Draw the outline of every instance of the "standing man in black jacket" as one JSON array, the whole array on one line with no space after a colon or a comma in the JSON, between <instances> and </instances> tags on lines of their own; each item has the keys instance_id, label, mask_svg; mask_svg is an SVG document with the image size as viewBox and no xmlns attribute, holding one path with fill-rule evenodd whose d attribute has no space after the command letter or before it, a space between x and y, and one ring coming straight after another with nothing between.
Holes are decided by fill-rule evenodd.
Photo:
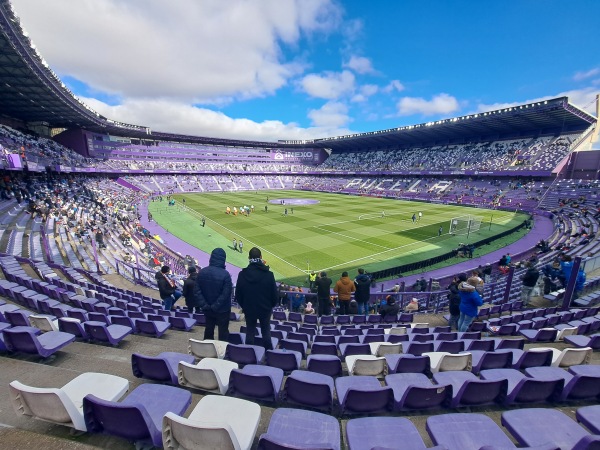
<instances>
[{"instance_id":1,"label":"standing man in black jacket","mask_svg":"<svg viewBox=\"0 0 600 450\"><path fill-rule=\"evenodd\" d=\"M527 269L525 273L521 278L522 279L521 298L524 307L529 307L529 302L531 298L532 293L537 283L539 276L539 272L531 262L527 262L526 267Z\"/></svg>"},{"instance_id":2,"label":"standing man in black jacket","mask_svg":"<svg viewBox=\"0 0 600 450\"><path fill-rule=\"evenodd\" d=\"M259 321L261 329L263 345L266 350L272 349L271 335L270 330L270 320L274 306L277 304L278 296L277 288L273 274L262 259L262 255L260 249L253 247L249 252L249 265L241 271L238 277L236 288L235 299L238 304L242 307L245 317L247 329L246 334L246 344L253 345L256 332L256 322Z\"/></svg>"},{"instance_id":3,"label":"standing man in black jacket","mask_svg":"<svg viewBox=\"0 0 600 450\"><path fill-rule=\"evenodd\" d=\"M189 313L199 313L200 309L195 298L194 292L196 280L198 274L195 265L190 265L188 268L188 276L184 282L183 287L182 293L185 299L185 302Z\"/></svg>"},{"instance_id":4,"label":"standing man in black jacket","mask_svg":"<svg viewBox=\"0 0 600 450\"><path fill-rule=\"evenodd\" d=\"M226 256L225 250L221 248L217 248L212 251L209 261L209 265L197 274L194 295L197 304L205 314L206 320L204 339L214 339L214 330L216 325L218 328L218 336L220 341L228 341L229 336L229 332L228 328L230 319L232 290L232 281L231 276L225 268Z\"/></svg>"},{"instance_id":5,"label":"standing man in black jacket","mask_svg":"<svg viewBox=\"0 0 600 450\"><path fill-rule=\"evenodd\" d=\"M370 297L370 292L371 278L365 273L364 269L360 268L358 270L358 274L354 281L356 288L355 295L355 299L357 303L358 309L358 314L368 316L368 307L367 307Z\"/></svg>"},{"instance_id":6,"label":"standing man in black jacket","mask_svg":"<svg viewBox=\"0 0 600 450\"><path fill-rule=\"evenodd\" d=\"M318 316L327 315L331 315L330 308L330 296L332 281L329 277L328 279L326 272L322 271L319 276L315 282L317 289L318 311Z\"/></svg>"}]
</instances>

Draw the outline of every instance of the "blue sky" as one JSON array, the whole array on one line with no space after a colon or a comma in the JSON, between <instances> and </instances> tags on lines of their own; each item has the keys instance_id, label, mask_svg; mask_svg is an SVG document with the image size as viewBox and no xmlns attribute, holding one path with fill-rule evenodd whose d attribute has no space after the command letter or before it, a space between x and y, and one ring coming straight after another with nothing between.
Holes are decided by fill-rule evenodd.
<instances>
[{"instance_id":1,"label":"blue sky","mask_svg":"<svg viewBox=\"0 0 600 450\"><path fill-rule=\"evenodd\" d=\"M567 94L574 104L593 113L592 101L600 89L600 67L599 34L600 0L507 0L503 1L423 0L336 1L332 0L168 0L55 0L51 2L12 0L13 7L41 55L75 94L106 117L159 130L197 135L271 141L279 139L308 139L384 129L434 120Z\"/></svg>"}]
</instances>

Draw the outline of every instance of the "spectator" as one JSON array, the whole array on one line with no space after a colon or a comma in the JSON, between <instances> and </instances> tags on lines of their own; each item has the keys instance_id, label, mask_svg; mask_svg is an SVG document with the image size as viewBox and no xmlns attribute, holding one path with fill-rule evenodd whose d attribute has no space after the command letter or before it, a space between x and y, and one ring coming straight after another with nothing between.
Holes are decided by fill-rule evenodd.
<instances>
[{"instance_id":1,"label":"spectator","mask_svg":"<svg viewBox=\"0 0 600 450\"><path fill-rule=\"evenodd\" d=\"M562 260L560 263L561 274L559 275L559 279L561 280L563 287L567 287L571 276L573 265L572 259L570 255L563 255Z\"/></svg>"},{"instance_id":2,"label":"spectator","mask_svg":"<svg viewBox=\"0 0 600 450\"><path fill-rule=\"evenodd\" d=\"M182 294L185 299L185 302L189 313L200 313L200 308L194 295L194 291L196 280L198 274L195 266L190 266L188 269L188 276L184 282L183 287Z\"/></svg>"},{"instance_id":3,"label":"spectator","mask_svg":"<svg viewBox=\"0 0 600 450\"><path fill-rule=\"evenodd\" d=\"M317 290L318 312L318 316L327 315L331 315L330 308L330 292L332 281L331 279L327 277L327 273L323 271L319 275L315 283Z\"/></svg>"},{"instance_id":4,"label":"spectator","mask_svg":"<svg viewBox=\"0 0 600 450\"><path fill-rule=\"evenodd\" d=\"M388 295L385 300L385 305L382 305L379 310L379 314L383 317L388 316L397 316L399 312L399 305L397 305L394 296Z\"/></svg>"},{"instance_id":5,"label":"spectator","mask_svg":"<svg viewBox=\"0 0 600 450\"><path fill-rule=\"evenodd\" d=\"M164 309L168 311L174 310L173 306L182 295L181 291L177 290L175 282L169 277L170 271L170 267L165 265L155 274L155 279L156 279L160 297L163 301Z\"/></svg>"},{"instance_id":6,"label":"spectator","mask_svg":"<svg viewBox=\"0 0 600 450\"><path fill-rule=\"evenodd\" d=\"M360 268L358 270L358 274L354 281L355 287L355 299L357 303L358 315L368 315L367 305L369 301L370 295L370 290L371 280L369 276L365 273L364 269Z\"/></svg>"},{"instance_id":7,"label":"spectator","mask_svg":"<svg viewBox=\"0 0 600 450\"><path fill-rule=\"evenodd\" d=\"M467 278L466 274L462 273L459 276L459 283L458 288L461 301L459 308L460 308L460 315L458 325L459 332L466 332L471 324L477 316L478 312L478 307L483 304L482 298L476 290L474 286L467 282Z\"/></svg>"},{"instance_id":8,"label":"spectator","mask_svg":"<svg viewBox=\"0 0 600 450\"><path fill-rule=\"evenodd\" d=\"M334 292L338 293L338 299L340 307L340 314L345 315L349 314L349 305L353 292L355 292L356 288L353 281L348 278L348 272L344 271L334 287Z\"/></svg>"},{"instance_id":9,"label":"spectator","mask_svg":"<svg viewBox=\"0 0 600 450\"><path fill-rule=\"evenodd\" d=\"M246 335L246 344L253 345L256 332L256 327L257 319L260 323L263 345L267 351L272 349L271 335L270 330L270 318L272 314L273 307L277 304L278 295L274 276L262 259L261 251L254 246L249 252L249 265L241 271L238 277L235 296L235 300L242 308L245 314L247 330Z\"/></svg>"},{"instance_id":10,"label":"spectator","mask_svg":"<svg viewBox=\"0 0 600 450\"><path fill-rule=\"evenodd\" d=\"M405 311L408 312L416 312L419 310L419 306L418 299L414 298L412 298L405 308Z\"/></svg>"},{"instance_id":11,"label":"spectator","mask_svg":"<svg viewBox=\"0 0 600 450\"><path fill-rule=\"evenodd\" d=\"M458 330L458 323L460 316L460 302L461 300L458 287L460 281L459 280L458 276L454 276L452 281L448 287L449 293L448 292L449 308L450 315L449 324L451 330Z\"/></svg>"},{"instance_id":12,"label":"spectator","mask_svg":"<svg viewBox=\"0 0 600 450\"><path fill-rule=\"evenodd\" d=\"M218 327L218 338L222 341L227 341L229 337L229 325L231 310L232 282L230 274L225 268L226 256L225 250L221 248L217 248L212 251L209 261L209 265L200 271L197 276L194 291L195 298L198 305L205 315L206 321L204 339L214 339L214 332L215 326Z\"/></svg>"},{"instance_id":13,"label":"spectator","mask_svg":"<svg viewBox=\"0 0 600 450\"><path fill-rule=\"evenodd\" d=\"M521 295L521 299L524 307L529 307L529 303L534 289L537 283L539 276L539 272L531 262L527 262L525 266L527 270L521 278L522 282Z\"/></svg>"}]
</instances>

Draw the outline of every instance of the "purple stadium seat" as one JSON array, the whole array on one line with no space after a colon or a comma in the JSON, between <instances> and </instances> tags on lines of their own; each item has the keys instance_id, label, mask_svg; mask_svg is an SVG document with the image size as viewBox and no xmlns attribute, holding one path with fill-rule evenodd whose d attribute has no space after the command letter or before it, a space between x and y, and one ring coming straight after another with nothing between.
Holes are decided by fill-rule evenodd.
<instances>
[{"instance_id":1,"label":"purple stadium seat","mask_svg":"<svg viewBox=\"0 0 600 450\"><path fill-rule=\"evenodd\" d=\"M173 329L184 331L190 331L196 324L196 319L191 318L187 317L180 317L177 316L173 317L168 318L170 324Z\"/></svg>"},{"instance_id":2,"label":"purple stadium seat","mask_svg":"<svg viewBox=\"0 0 600 450\"><path fill-rule=\"evenodd\" d=\"M123 326L129 327L134 331L131 333L135 333L137 329L135 323L135 319L125 316L109 316L110 323Z\"/></svg>"},{"instance_id":3,"label":"purple stadium seat","mask_svg":"<svg viewBox=\"0 0 600 450\"><path fill-rule=\"evenodd\" d=\"M61 331L49 331L38 336L32 327L17 326L3 330L4 344L9 352L19 352L38 355L43 358L47 358L75 340L75 336Z\"/></svg>"},{"instance_id":4,"label":"purple stadium seat","mask_svg":"<svg viewBox=\"0 0 600 450\"><path fill-rule=\"evenodd\" d=\"M333 411L334 393L334 379L330 376L314 372L302 370L294 370L287 378L283 391L282 396L285 401L312 408L317 408L324 409L329 413Z\"/></svg>"},{"instance_id":5,"label":"purple stadium seat","mask_svg":"<svg viewBox=\"0 0 600 450\"><path fill-rule=\"evenodd\" d=\"M495 345L495 349L518 349L523 350L525 342L525 338L504 338L506 339L498 338L491 338L490 340L494 341Z\"/></svg>"},{"instance_id":6,"label":"purple stadium seat","mask_svg":"<svg viewBox=\"0 0 600 450\"><path fill-rule=\"evenodd\" d=\"M278 402L284 375L283 370L273 367L253 364L249 364L242 369L233 369L230 375L228 395L230 395L266 401Z\"/></svg>"},{"instance_id":7,"label":"purple stadium seat","mask_svg":"<svg viewBox=\"0 0 600 450\"><path fill-rule=\"evenodd\" d=\"M303 317L303 323L306 324L318 324L318 316L314 315L306 315L306 313Z\"/></svg>"},{"instance_id":8,"label":"purple stadium seat","mask_svg":"<svg viewBox=\"0 0 600 450\"><path fill-rule=\"evenodd\" d=\"M137 319L135 322L137 332L143 334L159 338L171 327L170 323L163 321L146 320L142 319Z\"/></svg>"},{"instance_id":9,"label":"purple stadium seat","mask_svg":"<svg viewBox=\"0 0 600 450\"><path fill-rule=\"evenodd\" d=\"M421 373L396 373L385 377L386 384L391 387L394 393L394 409L397 411L437 408L445 404L449 404L452 397L452 386L435 384L425 375Z\"/></svg>"},{"instance_id":10,"label":"purple stadium seat","mask_svg":"<svg viewBox=\"0 0 600 450\"><path fill-rule=\"evenodd\" d=\"M414 450L425 450L428 448L423 441L417 429L409 419L398 417L367 417L348 420L346 426L346 435L348 447L353 450L389 449L398 448L400 440L402 448ZM443 450L445 447L432 447L431 449Z\"/></svg>"},{"instance_id":11,"label":"purple stadium seat","mask_svg":"<svg viewBox=\"0 0 600 450\"><path fill-rule=\"evenodd\" d=\"M157 447L162 447L162 423L164 415L169 411L181 416L191 403L192 398L191 393L183 389L170 386L150 384L142 384L131 392L122 402L115 402L103 400L91 395L86 396L83 401L84 416L88 431L98 433L105 433L115 435L140 444L151 444Z\"/></svg>"},{"instance_id":12,"label":"purple stadium seat","mask_svg":"<svg viewBox=\"0 0 600 450\"><path fill-rule=\"evenodd\" d=\"M467 413L455 413L451 414L438 415L429 417L426 422L426 429L434 444L441 446L449 450L460 450L489 448L508 449L515 449L516 447L508 437L496 423L490 418L483 414Z\"/></svg>"},{"instance_id":13,"label":"purple stadium seat","mask_svg":"<svg viewBox=\"0 0 600 450\"><path fill-rule=\"evenodd\" d=\"M452 400L449 407L455 408L463 406L474 406L497 403L506 395L508 384L507 380L502 380L488 381L480 379L470 372L462 371L450 371L446 372L439 372L434 375L433 379L438 385L452 385Z\"/></svg>"},{"instance_id":14,"label":"purple stadium seat","mask_svg":"<svg viewBox=\"0 0 600 450\"><path fill-rule=\"evenodd\" d=\"M545 376L541 378L530 377L515 369L506 368L500 369L490 369L481 371L480 376L481 379L490 381L507 380L508 384L507 393L503 403L507 405L550 402L550 400L559 396L563 388L564 380L562 377L554 376Z\"/></svg>"},{"instance_id":15,"label":"purple stadium seat","mask_svg":"<svg viewBox=\"0 0 600 450\"><path fill-rule=\"evenodd\" d=\"M84 322L84 329L91 339L101 342L108 343L116 347L127 335L131 334L133 330L131 328L119 325L108 325L102 322L93 321Z\"/></svg>"},{"instance_id":16,"label":"purple stadium seat","mask_svg":"<svg viewBox=\"0 0 600 450\"><path fill-rule=\"evenodd\" d=\"M371 348L369 344L351 343L345 343L343 344L339 344L339 348L342 358L346 358L347 356L356 355L371 355Z\"/></svg>"},{"instance_id":17,"label":"purple stadium seat","mask_svg":"<svg viewBox=\"0 0 600 450\"><path fill-rule=\"evenodd\" d=\"M311 411L286 408L279 408L273 413L266 433L262 434L259 439L258 446L259 450L307 449L340 450L341 446L340 439L340 428L337 419L329 415Z\"/></svg>"},{"instance_id":18,"label":"purple stadium seat","mask_svg":"<svg viewBox=\"0 0 600 450\"><path fill-rule=\"evenodd\" d=\"M310 371L319 373L333 377L341 376L342 372L342 366L340 358L336 355L320 354L310 354L307 359L307 370Z\"/></svg>"},{"instance_id":19,"label":"purple stadium seat","mask_svg":"<svg viewBox=\"0 0 600 450\"><path fill-rule=\"evenodd\" d=\"M245 343L245 338L246 334L245 333L237 332L230 332L229 335L228 342L232 344L241 345Z\"/></svg>"},{"instance_id":20,"label":"purple stadium seat","mask_svg":"<svg viewBox=\"0 0 600 450\"><path fill-rule=\"evenodd\" d=\"M273 319L275 320L286 321L287 319L287 317L285 311L273 311Z\"/></svg>"},{"instance_id":21,"label":"purple stadium seat","mask_svg":"<svg viewBox=\"0 0 600 450\"><path fill-rule=\"evenodd\" d=\"M554 342L556 339L559 330L552 328L539 328L541 329L519 330L519 333L523 336L530 342Z\"/></svg>"},{"instance_id":22,"label":"purple stadium seat","mask_svg":"<svg viewBox=\"0 0 600 450\"><path fill-rule=\"evenodd\" d=\"M502 414L501 422L514 437L520 445L531 447L552 444L562 450L573 449L579 441L589 436L589 433L568 416L558 410L553 409L533 408L525 408L516 410L506 411Z\"/></svg>"},{"instance_id":23,"label":"purple stadium seat","mask_svg":"<svg viewBox=\"0 0 600 450\"><path fill-rule=\"evenodd\" d=\"M399 373L421 373L427 375L431 374L430 361L429 357L425 356L417 356L409 354L389 354L385 356L388 366L390 374Z\"/></svg>"},{"instance_id":24,"label":"purple stadium seat","mask_svg":"<svg viewBox=\"0 0 600 450\"><path fill-rule=\"evenodd\" d=\"M306 358L307 344L305 341L296 340L292 339L284 339L279 342L280 349L282 349L299 352L302 356L302 358ZM288 337L289 335L291 333L288 333Z\"/></svg>"},{"instance_id":25,"label":"purple stadium seat","mask_svg":"<svg viewBox=\"0 0 600 450\"><path fill-rule=\"evenodd\" d=\"M69 333L76 337L86 341L89 340L89 334L85 330L83 326L82 322L77 319L66 317L62 317L58 319L58 323L59 331Z\"/></svg>"},{"instance_id":26,"label":"purple stadium seat","mask_svg":"<svg viewBox=\"0 0 600 450\"><path fill-rule=\"evenodd\" d=\"M348 376L336 378L335 383L340 405L340 412L342 415L349 414L357 414L372 413L392 410L394 397L391 387L382 387L378 379L373 376Z\"/></svg>"},{"instance_id":27,"label":"purple stadium seat","mask_svg":"<svg viewBox=\"0 0 600 450\"><path fill-rule=\"evenodd\" d=\"M301 323L302 321L302 314L297 312L289 312L287 321L288 320L292 322Z\"/></svg>"},{"instance_id":28,"label":"purple stadium seat","mask_svg":"<svg viewBox=\"0 0 600 450\"><path fill-rule=\"evenodd\" d=\"M432 352L434 351L434 345L433 340L429 342L403 342L403 353L407 354L411 354L417 356L421 356L423 353Z\"/></svg>"},{"instance_id":29,"label":"purple stadium seat","mask_svg":"<svg viewBox=\"0 0 600 450\"><path fill-rule=\"evenodd\" d=\"M294 371L300 368L302 358L302 354L296 351L283 349L275 349L273 350L267 350L265 356L265 364L268 366L280 368L287 373Z\"/></svg>"},{"instance_id":30,"label":"purple stadium seat","mask_svg":"<svg viewBox=\"0 0 600 450\"><path fill-rule=\"evenodd\" d=\"M574 335L564 337L564 341L578 348L589 347L596 351L600 350L600 334L595 334L590 336Z\"/></svg>"},{"instance_id":31,"label":"purple stadium seat","mask_svg":"<svg viewBox=\"0 0 600 450\"><path fill-rule=\"evenodd\" d=\"M586 365L584 366L571 366L568 371L558 367L532 367L524 370L527 375L536 379L553 379L560 378L564 380L564 387L558 396L554 400L567 401L589 399L593 399L600 396L600 366L594 365L592 366Z\"/></svg>"},{"instance_id":32,"label":"purple stadium seat","mask_svg":"<svg viewBox=\"0 0 600 450\"><path fill-rule=\"evenodd\" d=\"M494 351L495 347L495 341L491 339L468 339L463 341L465 346L465 351Z\"/></svg>"},{"instance_id":33,"label":"purple stadium seat","mask_svg":"<svg viewBox=\"0 0 600 450\"><path fill-rule=\"evenodd\" d=\"M464 351L464 342L458 340L456 341L434 341L435 352L446 352L456 354Z\"/></svg>"},{"instance_id":34,"label":"purple stadium seat","mask_svg":"<svg viewBox=\"0 0 600 450\"><path fill-rule=\"evenodd\" d=\"M318 334L314 336L313 343L331 343L335 344L336 342L336 336L327 334Z\"/></svg>"},{"instance_id":35,"label":"purple stadium seat","mask_svg":"<svg viewBox=\"0 0 600 450\"><path fill-rule=\"evenodd\" d=\"M5 311L4 314L6 321L14 327L29 327L30 323L28 317L33 314L31 311L20 309L10 311Z\"/></svg>"},{"instance_id":36,"label":"purple stadium seat","mask_svg":"<svg viewBox=\"0 0 600 450\"><path fill-rule=\"evenodd\" d=\"M181 361L191 364L195 360L194 356L182 353L170 352L163 352L154 357L133 353L131 359L132 369L134 376L172 384L178 386L178 364Z\"/></svg>"},{"instance_id":37,"label":"purple stadium seat","mask_svg":"<svg viewBox=\"0 0 600 450\"><path fill-rule=\"evenodd\" d=\"M241 366L248 364L260 364L263 359L265 351L264 347L260 346L240 344L239 345L230 343L227 347L224 359L226 359L235 362Z\"/></svg>"},{"instance_id":38,"label":"purple stadium seat","mask_svg":"<svg viewBox=\"0 0 600 450\"><path fill-rule=\"evenodd\" d=\"M512 367L512 352L505 350L490 351L472 350L470 352L472 356L472 373L479 374L482 370L491 369L509 368Z\"/></svg>"},{"instance_id":39,"label":"purple stadium seat","mask_svg":"<svg viewBox=\"0 0 600 450\"><path fill-rule=\"evenodd\" d=\"M600 434L600 405L593 405L579 408L576 413L576 417L579 422L584 424L591 431L596 434Z\"/></svg>"},{"instance_id":40,"label":"purple stadium seat","mask_svg":"<svg viewBox=\"0 0 600 450\"><path fill-rule=\"evenodd\" d=\"M513 355L512 368L520 370L523 370L529 367L550 366L552 362L553 352L548 349L542 349L539 351L533 347L532 349L526 350L508 349Z\"/></svg>"}]
</instances>

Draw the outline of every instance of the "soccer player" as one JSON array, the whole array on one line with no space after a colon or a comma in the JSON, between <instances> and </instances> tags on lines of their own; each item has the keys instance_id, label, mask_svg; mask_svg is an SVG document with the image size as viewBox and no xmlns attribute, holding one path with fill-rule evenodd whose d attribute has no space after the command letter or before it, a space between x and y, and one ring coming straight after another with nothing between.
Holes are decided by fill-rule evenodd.
<instances>
[{"instance_id":1,"label":"soccer player","mask_svg":"<svg viewBox=\"0 0 600 450\"><path fill-rule=\"evenodd\" d=\"M419 211L418 214L418 221L420 221L423 215L421 211Z\"/></svg>"},{"instance_id":2,"label":"soccer player","mask_svg":"<svg viewBox=\"0 0 600 450\"><path fill-rule=\"evenodd\" d=\"M238 246L237 241L234 237L232 244L233 242L233 248L236 252L238 250Z\"/></svg>"},{"instance_id":3,"label":"soccer player","mask_svg":"<svg viewBox=\"0 0 600 450\"><path fill-rule=\"evenodd\" d=\"M240 240L238 244L238 248L240 253L244 252L243 251L243 242Z\"/></svg>"},{"instance_id":4,"label":"soccer player","mask_svg":"<svg viewBox=\"0 0 600 450\"><path fill-rule=\"evenodd\" d=\"M381 216L381 218L385 218L385 211L382 211Z\"/></svg>"},{"instance_id":5,"label":"soccer player","mask_svg":"<svg viewBox=\"0 0 600 450\"><path fill-rule=\"evenodd\" d=\"M441 236L443 232L443 226L440 226L438 232L438 236Z\"/></svg>"},{"instance_id":6,"label":"soccer player","mask_svg":"<svg viewBox=\"0 0 600 450\"><path fill-rule=\"evenodd\" d=\"M416 221L416 214L413 213L412 218L412 222L415 223Z\"/></svg>"}]
</instances>

